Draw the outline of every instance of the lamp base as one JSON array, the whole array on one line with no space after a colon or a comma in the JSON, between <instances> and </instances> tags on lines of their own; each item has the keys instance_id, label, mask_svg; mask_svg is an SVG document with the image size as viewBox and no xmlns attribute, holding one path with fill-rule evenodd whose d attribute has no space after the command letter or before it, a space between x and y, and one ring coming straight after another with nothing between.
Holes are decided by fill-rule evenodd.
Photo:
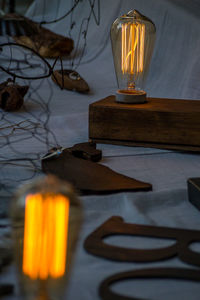
<instances>
[{"instance_id":1,"label":"lamp base","mask_svg":"<svg viewBox=\"0 0 200 300\"><path fill-rule=\"evenodd\" d=\"M116 93L116 102L125 103L129 103L129 104L133 103L136 104L143 103L147 102L146 93L145 91L139 90L118 90Z\"/></svg>"},{"instance_id":2,"label":"lamp base","mask_svg":"<svg viewBox=\"0 0 200 300\"><path fill-rule=\"evenodd\" d=\"M116 102L116 97L113 95L89 105L89 139L94 142L99 143L106 143L133 146L138 146L188 151L200 152L200 101L192 100L157 98L147 98L147 103L143 104L135 104L135 105Z\"/></svg>"}]
</instances>

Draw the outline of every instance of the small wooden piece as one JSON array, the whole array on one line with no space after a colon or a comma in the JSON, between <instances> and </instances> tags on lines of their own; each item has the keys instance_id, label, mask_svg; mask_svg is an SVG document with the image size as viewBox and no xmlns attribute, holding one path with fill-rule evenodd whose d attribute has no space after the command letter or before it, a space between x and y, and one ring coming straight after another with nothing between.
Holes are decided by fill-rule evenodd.
<instances>
[{"instance_id":1,"label":"small wooden piece","mask_svg":"<svg viewBox=\"0 0 200 300\"><path fill-rule=\"evenodd\" d=\"M90 160L94 162L97 162L101 160L102 158L102 151L98 149L96 149L96 144L94 143L90 143L84 142L86 143L80 143L76 144L72 147L68 148L69 152L73 154L75 157L82 158L86 160Z\"/></svg>"},{"instance_id":2,"label":"small wooden piece","mask_svg":"<svg viewBox=\"0 0 200 300\"><path fill-rule=\"evenodd\" d=\"M56 70L53 72L51 77L53 81L57 84L62 88L69 89L67 90L72 90L76 91L80 93L86 93L89 91L89 87L87 83L76 71L64 69L63 71L61 70Z\"/></svg>"},{"instance_id":3,"label":"small wooden piece","mask_svg":"<svg viewBox=\"0 0 200 300\"><path fill-rule=\"evenodd\" d=\"M87 142L83 142L85 143L80 143L76 144L71 147L67 148L59 147L55 147L51 148L47 154L42 158L43 162L44 160L48 160L59 156L64 150L67 151L77 158L81 158L85 160L90 160L94 162L97 162L101 160L102 158L102 151L98 149L96 149L96 145L95 143Z\"/></svg>"},{"instance_id":4,"label":"small wooden piece","mask_svg":"<svg viewBox=\"0 0 200 300\"><path fill-rule=\"evenodd\" d=\"M94 103L89 106L89 137L93 142L102 143L120 144L121 145L150 147L179 150L184 151L193 151L200 152L200 101L192 100L185 100L158 98L147 98L148 103L142 104L127 104L117 103L115 100L115 96L110 96Z\"/></svg>"},{"instance_id":5,"label":"small wooden piece","mask_svg":"<svg viewBox=\"0 0 200 300\"><path fill-rule=\"evenodd\" d=\"M21 86L12 82L9 80L6 81L0 84L0 108L1 108L6 111L12 111L19 110L22 106L24 102L24 99L23 99L29 88L28 86Z\"/></svg>"},{"instance_id":6,"label":"small wooden piece","mask_svg":"<svg viewBox=\"0 0 200 300\"><path fill-rule=\"evenodd\" d=\"M104 194L120 192L125 191L148 191L152 189L152 185L148 183L144 182L125 176L114 171L107 167L96 162L101 158L101 152L94 148L94 145L87 143L80 143L82 144L77 144L70 148L66 148L60 151L55 151L55 149L50 150L48 154L43 157L42 162L42 171L48 174L52 174L58 176L60 179L68 181L74 185L82 194Z\"/></svg>"}]
</instances>

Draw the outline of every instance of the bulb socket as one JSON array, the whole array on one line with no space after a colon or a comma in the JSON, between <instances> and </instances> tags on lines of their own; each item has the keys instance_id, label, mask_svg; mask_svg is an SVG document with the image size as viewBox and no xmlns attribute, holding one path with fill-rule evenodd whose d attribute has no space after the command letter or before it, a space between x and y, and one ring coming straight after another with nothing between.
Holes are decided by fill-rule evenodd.
<instances>
[{"instance_id":1,"label":"bulb socket","mask_svg":"<svg viewBox=\"0 0 200 300\"><path fill-rule=\"evenodd\" d=\"M141 90L117 90L116 95L116 102L132 104L136 104L143 103L147 102L146 92Z\"/></svg>"}]
</instances>

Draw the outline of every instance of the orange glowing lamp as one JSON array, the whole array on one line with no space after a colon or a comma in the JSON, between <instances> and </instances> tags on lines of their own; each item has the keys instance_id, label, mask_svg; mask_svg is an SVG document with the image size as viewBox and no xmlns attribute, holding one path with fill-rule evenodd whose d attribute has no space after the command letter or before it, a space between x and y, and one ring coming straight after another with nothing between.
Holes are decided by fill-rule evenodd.
<instances>
[{"instance_id":1,"label":"orange glowing lamp","mask_svg":"<svg viewBox=\"0 0 200 300\"><path fill-rule=\"evenodd\" d=\"M66 280L69 276L69 272L75 244L77 239L81 221L81 210L80 205L71 188L68 184L59 180L51 176L49 176L44 179L35 182L21 189L13 204L13 229L16 251L16 260L20 277L20 284L22 293L25 299L41 299L45 300L54 299L62 299L63 290L66 284Z\"/></svg>"},{"instance_id":2,"label":"orange glowing lamp","mask_svg":"<svg viewBox=\"0 0 200 300\"><path fill-rule=\"evenodd\" d=\"M146 92L143 90L144 84L149 67L154 46L156 29L152 21L146 17L142 15L136 10L133 10L128 13L115 20L111 28L111 36L113 55L116 74L119 89L116 93L116 102L133 103L142 103L146 102Z\"/></svg>"},{"instance_id":3,"label":"orange glowing lamp","mask_svg":"<svg viewBox=\"0 0 200 300\"><path fill-rule=\"evenodd\" d=\"M63 276L65 273L66 258L67 250L67 244L69 216L69 199L63 195L37 194L33 194L26 197L25 214L24 240L23 249L23 263L22 268L24 273L32 279L36 279L38 278L43 280L49 277L56 278Z\"/></svg>"}]
</instances>

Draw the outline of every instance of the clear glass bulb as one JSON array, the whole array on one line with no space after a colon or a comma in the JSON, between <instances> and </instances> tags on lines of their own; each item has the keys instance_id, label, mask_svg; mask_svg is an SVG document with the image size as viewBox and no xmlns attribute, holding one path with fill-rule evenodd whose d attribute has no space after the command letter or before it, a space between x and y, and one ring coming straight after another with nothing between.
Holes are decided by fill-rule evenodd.
<instances>
[{"instance_id":1,"label":"clear glass bulb","mask_svg":"<svg viewBox=\"0 0 200 300\"><path fill-rule=\"evenodd\" d=\"M12 209L13 232L14 250L20 292L23 299L34 300L59 300L64 299L64 294L66 287L67 278L68 279L75 247L79 232L82 218L82 212L80 204L75 195L71 187L68 183L61 181L53 176L47 176L23 187L19 190L13 202Z\"/></svg>"},{"instance_id":2,"label":"clear glass bulb","mask_svg":"<svg viewBox=\"0 0 200 300\"><path fill-rule=\"evenodd\" d=\"M115 20L111 28L111 37L113 56L117 80L119 89L118 93L125 94L136 95L135 102L138 94L138 102L145 102L146 93L142 91L148 70L152 55L155 41L156 28L152 21L146 17L142 15L136 10L133 10ZM123 100L122 96L119 100Z\"/></svg>"}]
</instances>

